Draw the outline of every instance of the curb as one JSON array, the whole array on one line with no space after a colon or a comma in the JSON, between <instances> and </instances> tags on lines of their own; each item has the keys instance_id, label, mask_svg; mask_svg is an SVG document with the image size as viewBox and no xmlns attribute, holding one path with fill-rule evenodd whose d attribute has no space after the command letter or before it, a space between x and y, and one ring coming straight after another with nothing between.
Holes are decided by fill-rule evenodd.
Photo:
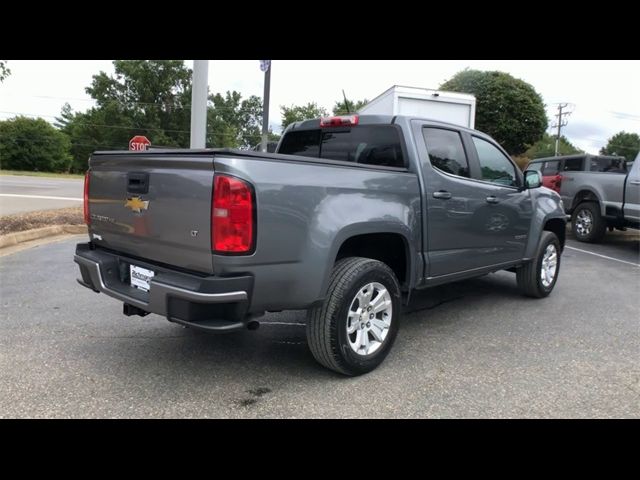
<instances>
[{"instance_id":1,"label":"curb","mask_svg":"<svg viewBox=\"0 0 640 480\"><path fill-rule=\"evenodd\" d=\"M87 233L87 225L57 225L53 226L45 227L12 233L4 235L0 235L0 248L2 248L17 245L21 243L48 237L64 234L83 234Z\"/></svg>"}]
</instances>

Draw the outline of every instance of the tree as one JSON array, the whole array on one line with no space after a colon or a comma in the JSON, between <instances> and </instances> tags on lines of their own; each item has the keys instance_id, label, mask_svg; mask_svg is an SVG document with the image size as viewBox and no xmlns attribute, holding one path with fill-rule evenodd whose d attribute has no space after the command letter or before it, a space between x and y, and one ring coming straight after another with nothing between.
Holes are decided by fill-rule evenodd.
<instances>
[{"instance_id":1,"label":"tree","mask_svg":"<svg viewBox=\"0 0 640 480\"><path fill-rule=\"evenodd\" d=\"M348 105L348 109L345 103L344 99L336 102L333 109L333 115L345 115L349 113L355 113L368 103L367 99L354 101L347 99Z\"/></svg>"},{"instance_id":2,"label":"tree","mask_svg":"<svg viewBox=\"0 0 640 480\"><path fill-rule=\"evenodd\" d=\"M254 95L243 101L240 93L236 91L231 92L227 91L224 97L220 94L210 95L209 99L214 105L208 109L208 129L207 144L213 147L248 148L260 142L261 138L262 113L262 99Z\"/></svg>"},{"instance_id":3,"label":"tree","mask_svg":"<svg viewBox=\"0 0 640 480\"><path fill-rule=\"evenodd\" d=\"M11 71L6 66L6 62L4 61L0 61L0 84L7 77L10 75Z\"/></svg>"},{"instance_id":4,"label":"tree","mask_svg":"<svg viewBox=\"0 0 640 480\"><path fill-rule=\"evenodd\" d=\"M548 124L543 102L541 97L531 85L506 73L497 71L482 71L465 69L441 85L440 89L473 94L476 98L476 128L490 135L497 141L512 155L519 155L525 151L533 144L542 138Z\"/></svg>"},{"instance_id":5,"label":"tree","mask_svg":"<svg viewBox=\"0 0 640 480\"><path fill-rule=\"evenodd\" d=\"M126 149L130 138L136 135L146 135L154 146L188 148L190 144L190 132L192 71L184 66L184 61L164 60L114 60L115 74L110 76L103 72L93 76L92 83L86 90L96 101L96 106L85 112L72 112L69 106L65 105L55 124L72 139L73 171L85 171L89 154L96 150ZM256 95L243 100L240 93L234 91L208 96L206 145L212 147L247 148L259 142L262 117L262 99Z\"/></svg>"},{"instance_id":6,"label":"tree","mask_svg":"<svg viewBox=\"0 0 640 480\"><path fill-rule=\"evenodd\" d=\"M68 137L41 118L35 119L19 116L12 119L0 122L0 167L6 169L40 171L68 172L71 166L72 158L70 154L70 143Z\"/></svg>"},{"instance_id":7,"label":"tree","mask_svg":"<svg viewBox=\"0 0 640 480\"><path fill-rule=\"evenodd\" d=\"M524 154L527 158L532 159L555 156L555 136L547 133L544 133L542 138L531 146ZM580 153L584 153L568 141L565 136L561 136L559 141L558 150L559 155L567 155Z\"/></svg>"},{"instance_id":8,"label":"tree","mask_svg":"<svg viewBox=\"0 0 640 480\"><path fill-rule=\"evenodd\" d=\"M303 106L296 106L292 105L289 107L281 106L282 120L282 128L284 129L289 125L296 122L325 116L329 116L327 110L313 102L314 103L309 103Z\"/></svg>"},{"instance_id":9,"label":"tree","mask_svg":"<svg viewBox=\"0 0 640 480\"><path fill-rule=\"evenodd\" d=\"M173 147L188 147L190 139L191 70L186 68L183 61L165 60L114 60L115 74L110 76L103 72L94 75L91 84L86 90L96 102L96 106L84 112L72 112L69 104L63 107L60 117L56 117L56 124L71 140L71 148L73 159L72 170L79 172L86 171L89 155L96 150L128 149L128 141L135 135L146 135L154 145Z\"/></svg>"},{"instance_id":10,"label":"tree","mask_svg":"<svg viewBox=\"0 0 640 480\"><path fill-rule=\"evenodd\" d=\"M624 156L627 161L634 161L640 149L640 136L635 133L629 133L622 131L610 137L605 147L601 148L600 154L607 155L615 155Z\"/></svg>"}]
</instances>

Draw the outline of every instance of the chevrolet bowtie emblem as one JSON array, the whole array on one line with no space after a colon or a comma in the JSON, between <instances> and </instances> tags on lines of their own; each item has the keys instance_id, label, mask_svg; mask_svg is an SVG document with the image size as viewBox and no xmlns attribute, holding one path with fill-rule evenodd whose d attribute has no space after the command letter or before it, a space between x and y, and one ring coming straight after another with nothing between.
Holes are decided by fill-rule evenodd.
<instances>
[{"instance_id":1,"label":"chevrolet bowtie emblem","mask_svg":"<svg viewBox=\"0 0 640 480\"><path fill-rule=\"evenodd\" d=\"M144 201L139 197L131 197L133 198L128 198L124 206L131 209L134 212L140 213L142 209L143 210L148 210L149 201Z\"/></svg>"}]
</instances>

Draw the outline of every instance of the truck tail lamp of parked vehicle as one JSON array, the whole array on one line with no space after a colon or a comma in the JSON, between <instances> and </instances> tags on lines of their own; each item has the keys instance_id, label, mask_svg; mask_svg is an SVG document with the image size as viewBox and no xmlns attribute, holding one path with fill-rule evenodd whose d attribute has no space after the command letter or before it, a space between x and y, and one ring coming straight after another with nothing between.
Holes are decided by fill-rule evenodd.
<instances>
[{"instance_id":1,"label":"truck tail lamp of parked vehicle","mask_svg":"<svg viewBox=\"0 0 640 480\"><path fill-rule=\"evenodd\" d=\"M332 127L349 126L353 126L358 125L359 121L359 115L347 115L345 116L338 116L322 118L320 120L320 127Z\"/></svg>"},{"instance_id":2,"label":"truck tail lamp of parked vehicle","mask_svg":"<svg viewBox=\"0 0 640 480\"><path fill-rule=\"evenodd\" d=\"M90 175L90 171L87 171L85 175L84 183L83 206L84 223L87 225L90 225L89 202L89 195Z\"/></svg>"},{"instance_id":3,"label":"truck tail lamp of parked vehicle","mask_svg":"<svg viewBox=\"0 0 640 480\"><path fill-rule=\"evenodd\" d=\"M548 185L543 185L559 193L560 193L562 182L562 178L563 178L561 174L558 174L553 176L547 177L545 177L549 179L548 181ZM543 184L545 183L544 181Z\"/></svg>"},{"instance_id":4,"label":"truck tail lamp of parked vehicle","mask_svg":"<svg viewBox=\"0 0 640 480\"><path fill-rule=\"evenodd\" d=\"M212 250L218 253L231 253L236 254L249 253L253 250L254 240L254 207L252 191L249 184L234 177L219 174L214 177L214 185L212 201L212 211L211 232Z\"/></svg>"}]
</instances>

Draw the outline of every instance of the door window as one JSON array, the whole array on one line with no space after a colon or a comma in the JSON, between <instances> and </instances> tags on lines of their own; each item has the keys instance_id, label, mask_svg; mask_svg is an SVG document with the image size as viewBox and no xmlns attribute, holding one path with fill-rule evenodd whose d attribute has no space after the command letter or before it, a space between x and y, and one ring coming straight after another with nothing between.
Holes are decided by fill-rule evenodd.
<instances>
[{"instance_id":1,"label":"door window","mask_svg":"<svg viewBox=\"0 0 640 480\"><path fill-rule=\"evenodd\" d=\"M542 172L544 176L553 176L558 174L559 172L559 161L547 161L544 165Z\"/></svg>"},{"instance_id":2,"label":"door window","mask_svg":"<svg viewBox=\"0 0 640 480\"><path fill-rule=\"evenodd\" d=\"M571 159L566 159L564 162L564 166L563 171L581 171L583 170L583 166L584 158L569 158Z\"/></svg>"},{"instance_id":3,"label":"door window","mask_svg":"<svg viewBox=\"0 0 640 480\"><path fill-rule=\"evenodd\" d=\"M496 147L487 141L477 137L473 137L473 141L477 150L481 171L482 180L506 186L517 186L517 177L515 167L507 157Z\"/></svg>"}]
</instances>

